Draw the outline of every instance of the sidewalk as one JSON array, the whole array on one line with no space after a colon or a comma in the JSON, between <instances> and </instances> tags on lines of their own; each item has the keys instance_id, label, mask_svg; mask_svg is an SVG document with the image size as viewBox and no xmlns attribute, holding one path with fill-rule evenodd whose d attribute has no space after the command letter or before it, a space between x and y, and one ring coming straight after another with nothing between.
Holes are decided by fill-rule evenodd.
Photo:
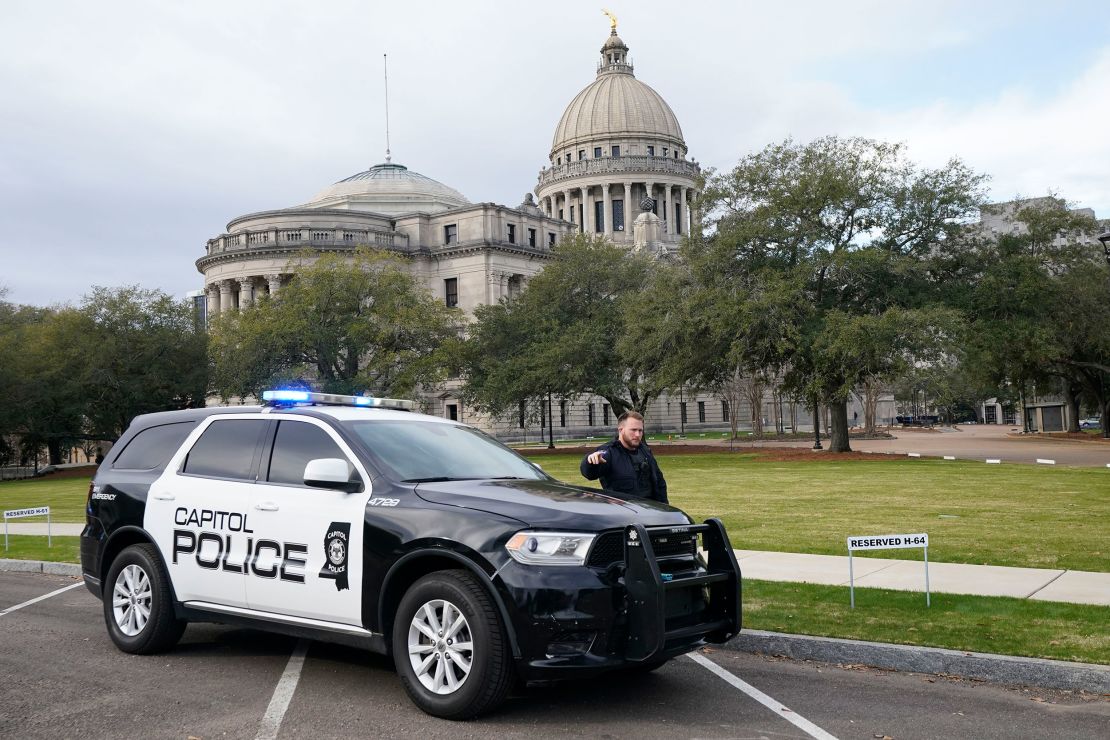
<instances>
[{"instance_id":1,"label":"sidewalk","mask_svg":"<svg viewBox=\"0 0 1110 740\"><path fill-rule=\"evenodd\" d=\"M1039 600L1110 606L1110 573L930 562L929 566L930 592L1025 598ZM847 586L849 582L849 557L763 551L735 550L743 578L751 579ZM924 592L924 563L916 561L854 556L853 565L856 586ZM47 524L43 523L8 523L10 535L46 535ZM83 524L53 523L50 530L54 536L78 536L83 528Z\"/></svg>"},{"instance_id":2,"label":"sidewalk","mask_svg":"<svg viewBox=\"0 0 1110 740\"><path fill-rule=\"evenodd\" d=\"M1025 598L1039 600L1110 606L1110 573L929 562L930 592ZM745 550L735 550L743 577L749 579L847 586L849 582L849 557ZM925 570L923 561L900 560L853 556L854 586L925 592Z\"/></svg>"}]
</instances>

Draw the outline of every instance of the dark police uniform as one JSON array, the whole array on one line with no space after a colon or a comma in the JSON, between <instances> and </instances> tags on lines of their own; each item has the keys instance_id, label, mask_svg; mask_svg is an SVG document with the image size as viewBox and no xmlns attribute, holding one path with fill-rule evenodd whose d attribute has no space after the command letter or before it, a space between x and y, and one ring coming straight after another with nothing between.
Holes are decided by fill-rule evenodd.
<instances>
[{"instance_id":1,"label":"dark police uniform","mask_svg":"<svg viewBox=\"0 0 1110 740\"><path fill-rule=\"evenodd\" d=\"M607 490L655 500L664 503L668 503L666 482L656 461L646 443L642 443L636 450L627 450L617 438L597 449L605 455L605 460L601 463L594 465L588 462L588 455L584 457L580 465L580 472L588 480L600 480L603 488Z\"/></svg>"}]
</instances>

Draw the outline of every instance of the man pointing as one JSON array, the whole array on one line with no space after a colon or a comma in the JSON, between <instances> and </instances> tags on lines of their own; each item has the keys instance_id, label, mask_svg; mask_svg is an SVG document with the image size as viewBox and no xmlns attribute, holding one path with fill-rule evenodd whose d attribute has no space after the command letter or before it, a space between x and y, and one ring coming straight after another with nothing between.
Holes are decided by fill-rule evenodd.
<instances>
[{"instance_id":1,"label":"man pointing","mask_svg":"<svg viewBox=\"0 0 1110 740\"><path fill-rule=\"evenodd\" d=\"M666 482L654 457L643 439L644 427L642 415L635 411L627 411L618 418L617 437L602 447L584 457L580 465L580 472L588 480L600 480L603 488L607 490L668 503Z\"/></svg>"}]
</instances>

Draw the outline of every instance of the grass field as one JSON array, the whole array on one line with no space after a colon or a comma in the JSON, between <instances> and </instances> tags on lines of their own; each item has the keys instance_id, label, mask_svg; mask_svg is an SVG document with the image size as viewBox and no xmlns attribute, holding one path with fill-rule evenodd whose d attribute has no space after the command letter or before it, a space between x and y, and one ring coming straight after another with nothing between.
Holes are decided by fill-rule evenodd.
<instances>
[{"instance_id":1,"label":"grass field","mask_svg":"<svg viewBox=\"0 0 1110 740\"><path fill-rule=\"evenodd\" d=\"M0 482L0 510L46 506L51 507L51 521L58 522L85 523L84 509L89 486L89 478L57 478L47 477L38 479ZM28 522L45 522L45 517L24 520Z\"/></svg>"},{"instance_id":2,"label":"grass field","mask_svg":"<svg viewBox=\"0 0 1110 740\"><path fill-rule=\"evenodd\" d=\"M659 457L673 503L699 521L714 515L723 519L735 548L838 555L846 555L846 536L924 531L930 534L931 561L1110 572L1110 470L1016 465L988 466L975 462L894 459L788 462L764 462L752 454L721 453ZM578 472L579 455L549 455L533 457L548 473L564 481L589 485ZM896 556L903 559L922 558L921 551L901 550Z\"/></svg>"},{"instance_id":3,"label":"grass field","mask_svg":"<svg viewBox=\"0 0 1110 740\"><path fill-rule=\"evenodd\" d=\"M744 628L882 642L940 647L950 649L1106 664L1110 662L1110 607L1032 601L1014 598L986 597L933 593L930 608L925 607L923 594L881 589L856 589L856 609L850 609L847 587L745 580L743 599Z\"/></svg>"}]
</instances>

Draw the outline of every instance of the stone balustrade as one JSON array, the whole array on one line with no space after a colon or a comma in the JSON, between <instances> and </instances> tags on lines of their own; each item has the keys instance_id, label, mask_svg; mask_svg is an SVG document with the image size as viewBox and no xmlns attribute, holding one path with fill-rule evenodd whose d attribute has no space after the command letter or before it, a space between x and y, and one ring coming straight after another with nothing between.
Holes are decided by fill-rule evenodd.
<instances>
[{"instance_id":1,"label":"stone balustrade","mask_svg":"<svg viewBox=\"0 0 1110 740\"><path fill-rule=\"evenodd\" d=\"M592 175L601 175L623 173L650 173L654 172L672 174L693 178L700 176L700 166L687 160L659 156L635 155L625 156L584 159L553 166L542 171L539 176L539 185L541 186L566 179Z\"/></svg>"}]
</instances>

